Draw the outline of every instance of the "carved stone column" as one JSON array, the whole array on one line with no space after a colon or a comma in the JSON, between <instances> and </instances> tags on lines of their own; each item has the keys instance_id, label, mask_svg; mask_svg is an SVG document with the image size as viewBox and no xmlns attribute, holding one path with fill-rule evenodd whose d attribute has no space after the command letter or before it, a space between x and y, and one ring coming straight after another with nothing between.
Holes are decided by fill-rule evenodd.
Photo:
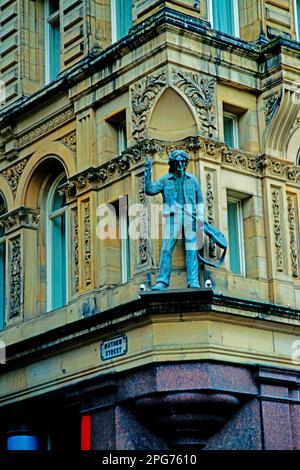
<instances>
[{"instance_id":1,"label":"carved stone column","mask_svg":"<svg viewBox=\"0 0 300 470\"><path fill-rule=\"evenodd\" d=\"M0 217L0 224L4 228L7 241L7 257L8 261L6 269L6 325L21 321L25 311L28 318L34 315L36 307L37 300L32 294L36 292L37 278L37 230L39 222L39 210L31 209L24 207L20 208L4 215ZM26 284L24 286L24 280L26 280Z\"/></svg>"}]
</instances>

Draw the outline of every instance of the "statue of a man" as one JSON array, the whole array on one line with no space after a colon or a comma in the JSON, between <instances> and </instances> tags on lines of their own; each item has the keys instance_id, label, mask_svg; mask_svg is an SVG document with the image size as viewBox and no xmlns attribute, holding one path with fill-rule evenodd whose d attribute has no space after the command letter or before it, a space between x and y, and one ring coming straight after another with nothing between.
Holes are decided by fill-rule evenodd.
<instances>
[{"instance_id":1,"label":"statue of a man","mask_svg":"<svg viewBox=\"0 0 300 470\"><path fill-rule=\"evenodd\" d=\"M204 201L200 185L196 177L186 171L189 156L186 152L179 150L174 150L169 155L169 173L164 175L155 183L152 182L152 161L146 161L145 166L145 190L146 194L152 196L162 192L164 206L163 207L163 214L165 218L165 224L160 261L159 272L156 285L151 290L164 290L169 286L172 266L172 253L178 238L184 237L185 247L187 278L187 284L188 288L199 288L198 261L198 250L202 247L203 241L204 207Z\"/></svg>"}]
</instances>

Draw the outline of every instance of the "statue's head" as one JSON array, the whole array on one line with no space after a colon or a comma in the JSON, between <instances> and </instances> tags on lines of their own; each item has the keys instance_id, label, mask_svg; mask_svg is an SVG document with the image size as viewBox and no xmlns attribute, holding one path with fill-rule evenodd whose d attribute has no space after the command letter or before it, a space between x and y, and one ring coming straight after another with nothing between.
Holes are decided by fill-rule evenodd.
<instances>
[{"instance_id":1,"label":"statue's head","mask_svg":"<svg viewBox=\"0 0 300 470\"><path fill-rule=\"evenodd\" d=\"M172 173L184 173L188 164L189 155L185 152L182 150L174 150L170 152L169 157L169 171Z\"/></svg>"}]
</instances>

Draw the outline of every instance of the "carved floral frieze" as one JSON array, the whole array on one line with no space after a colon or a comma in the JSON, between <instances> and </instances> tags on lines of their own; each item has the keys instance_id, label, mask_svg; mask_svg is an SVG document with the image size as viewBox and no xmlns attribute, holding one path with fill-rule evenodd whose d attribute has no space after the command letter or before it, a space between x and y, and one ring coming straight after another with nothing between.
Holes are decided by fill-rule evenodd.
<instances>
[{"instance_id":1,"label":"carved floral frieze","mask_svg":"<svg viewBox=\"0 0 300 470\"><path fill-rule=\"evenodd\" d=\"M18 146L19 148L23 147L27 145L33 141L54 130L74 117L74 112L73 108L70 108L46 120L32 129L22 135L18 139Z\"/></svg>"},{"instance_id":2,"label":"carved floral frieze","mask_svg":"<svg viewBox=\"0 0 300 470\"><path fill-rule=\"evenodd\" d=\"M23 227L37 229L39 224L40 217L39 210L35 209L31 209L26 207L21 207L18 209L0 216L0 227L5 229L5 233L11 232L20 228L25 228Z\"/></svg>"}]
</instances>

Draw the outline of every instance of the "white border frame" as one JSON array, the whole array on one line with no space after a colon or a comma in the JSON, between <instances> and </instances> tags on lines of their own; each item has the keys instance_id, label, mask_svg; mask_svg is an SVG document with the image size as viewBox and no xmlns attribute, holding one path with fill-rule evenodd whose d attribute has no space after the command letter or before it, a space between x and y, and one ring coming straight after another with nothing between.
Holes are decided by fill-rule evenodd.
<instances>
[{"instance_id":1,"label":"white border frame","mask_svg":"<svg viewBox=\"0 0 300 470\"><path fill-rule=\"evenodd\" d=\"M240 37L240 32L239 15L239 11L238 0L232 0L233 2L234 23L234 36L236 37ZM208 0L208 19L210 22L213 29L216 29L214 28L213 19L213 11L212 0ZM224 34L228 34L226 33L224 32Z\"/></svg>"},{"instance_id":2,"label":"white border frame","mask_svg":"<svg viewBox=\"0 0 300 470\"><path fill-rule=\"evenodd\" d=\"M246 277L246 273L245 252L244 234L243 223L243 215L242 200L229 196L227 196L227 202L232 202L237 204L237 218L238 228L237 226L238 234L239 254L240 270L241 270L240 274L234 273L233 274L239 275L243 277ZM228 235L229 233L229 226L228 228ZM228 216L227 219L228 221Z\"/></svg>"},{"instance_id":3,"label":"white border frame","mask_svg":"<svg viewBox=\"0 0 300 470\"><path fill-rule=\"evenodd\" d=\"M54 194L60 182L64 177L64 174L60 174L52 183L46 202L46 225L45 223L46 231L46 269L47 291L46 293L47 297L46 302L47 308L47 312L53 311L52 302L52 285L51 281L52 275L52 239L51 235L52 231L51 220L64 213L65 213L65 236L66 244L65 248L66 262L66 304L68 303L69 297L69 290L68 292L69 280L68 258L69 248L69 241L68 237L69 229L68 213L66 205L65 207L54 212L51 212L51 203L53 199Z\"/></svg>"}]
</instances>

